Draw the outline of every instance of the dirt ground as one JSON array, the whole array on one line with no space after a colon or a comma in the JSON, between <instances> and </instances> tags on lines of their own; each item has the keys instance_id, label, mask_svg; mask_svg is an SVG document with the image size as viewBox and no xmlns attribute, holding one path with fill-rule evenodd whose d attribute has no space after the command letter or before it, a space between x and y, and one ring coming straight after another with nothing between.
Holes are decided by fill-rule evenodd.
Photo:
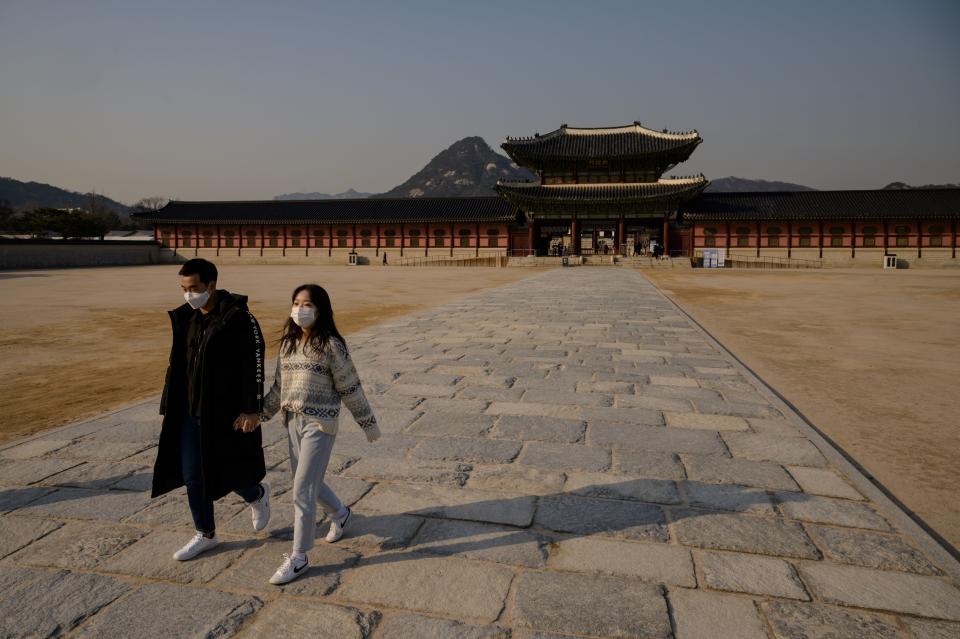
<instances>
[{"instance_id":1,"label":"dirt ground","mask_svg":"<svg viewBox=\"0 0 960 639\"><path fill-rule=\"evenodd\" d=\"M960 270L699 271L690 272L648 272L648 277L761 377L779 391L907 505L955 546L960 546L960 381Z\"/></svg>"},{"instance_id":2,"label":"dirt ground","mask_svg":"<svg viewBox=\"0 0 960 639\"><path fill-rule=\"evenodd\" d=\"M97 414L153 396L161 390L169 350L170 324L166 311L183 303L176 266L148 266L0 272L0 426L0 442ZM447 302L469 293L530 276L539 270L515 268L373 268L337 266L241 266L221 268L219 287L250 296L250 305L268 339L268 358L275 352L275 339L289 312L291 291L301 283L319 283L330 292L338 327L345 335L392 317Z\"/></svg>"}]
</instances>

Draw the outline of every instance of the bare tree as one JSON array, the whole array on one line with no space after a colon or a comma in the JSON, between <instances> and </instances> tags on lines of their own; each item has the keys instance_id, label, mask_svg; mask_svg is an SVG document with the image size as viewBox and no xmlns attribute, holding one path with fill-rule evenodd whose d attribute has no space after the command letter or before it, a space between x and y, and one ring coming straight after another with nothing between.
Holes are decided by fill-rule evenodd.
<instances>
[{"instance_id":1,"label":"bare tree","mask_svg":"<svg viewBox=\"0 0 960 639\"><path fill-rule=\"evenodd\" d=\"M102 240L107 231L120 228L122 221L116 211L105 203L103 197L98 195L94 190L87 194L88 198L88 212L96 219L100 221L99 235Z\"/></svg>"},{"instance_id":2,"label":"bare tree","mask_svg":"<svg viewBox=\"0 0 960 639\"><path fill-rule=\"evenodd\" d=\"M134 204L132 208L134 212L154 212L162 208L167 204L169 200L161 196L152 196L143 198Z\"/></svg>"},{"instance_id":3,"label":"bare tree","mask_svg":"<svg viewBox=\"0 0 960 639\"><path fill-rule=\"evenodd\" d=\"M0 230L7 230L10 226L14 216L14 209L7 200L0 200Z\"/></svg>"}]
</instances>

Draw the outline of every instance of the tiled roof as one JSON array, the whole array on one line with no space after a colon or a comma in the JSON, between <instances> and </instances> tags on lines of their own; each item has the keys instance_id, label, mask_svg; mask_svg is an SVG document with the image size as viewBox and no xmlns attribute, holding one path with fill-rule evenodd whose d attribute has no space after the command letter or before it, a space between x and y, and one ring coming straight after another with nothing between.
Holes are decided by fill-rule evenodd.
<instances>
[{"instance_id":1,"label":"tiled roof","mask_svg":"<svg viewBox=\"0 0 960 639\"><path fill-rule=\"evenodd\" d=\"M549 133L532 137L508 138L501 146L514 161L524 166L549 161L601 158L621 159L628 158L634 159L661 154L670 156L674 163L686 160L702 139L697 131L678 133L652 130L635 123L627 126L604 128L575 128L564 125Z\"/></svg>"},{"instance_id":2,"label":"tiled roof","mask_svg":"<svg viewBox=\"0 0 960 639\"><path fill-rule=\"evenodd\" d=\"M694 196L708 185L708 181L701 175L681 178L664 178L656 182L641 183L563 184L544 185L537 182L497 182L496 190L513 203L519 206L536 202L617 202L621 203L658 200L681 199Z\"/></svg>"},{"instance_id":3,"label":"tiled roof","mask_svg":"<svg viewBox=\"0 0 960 639\"><path fill-rule=\"evenodd\" d=\"M474 222L511 222L516 218L509 204L496 195L471 197L391 198L321 200L212 201L172 201L158 211L134 214L134 218L150 223L183 223L260 224L365 223Z\"/></svg>"},{"instance_id":4,"label":"tiled roof","mask_svg":"<svg viewBox=\"0 0 960 639\"><path fill-rule=\"evenodd\" d=\"M680 214L683 221L747 220L859 219L960 218L960 189L916 189L912 190L858 190L779 192L704 193L680 206Z\"/></svg>"}]
</instances>

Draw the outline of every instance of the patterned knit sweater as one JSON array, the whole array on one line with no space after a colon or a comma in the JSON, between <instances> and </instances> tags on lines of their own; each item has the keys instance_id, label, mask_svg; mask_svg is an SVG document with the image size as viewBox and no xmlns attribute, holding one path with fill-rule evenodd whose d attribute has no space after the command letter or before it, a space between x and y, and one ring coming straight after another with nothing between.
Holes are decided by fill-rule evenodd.
<instances>
[{"instance_id":1,"label":"patterned knit sweater","mask_svg":"<svg viewBox=\"0 0 960 639\"><path fill-rule=\"evenodd\" d=\"M281 408L285 411L315 417L322 431L329 434L336 434L342 399L369 441L375 441L380 435L377 421L365 395L357 372L345 344L332 336L326 349L318 353L310 349L307 353L302 347L287 355L279 355L273 386L264 399L264 408L260 418L264 421L271 419Z\"/></svg>"}]
</instances>

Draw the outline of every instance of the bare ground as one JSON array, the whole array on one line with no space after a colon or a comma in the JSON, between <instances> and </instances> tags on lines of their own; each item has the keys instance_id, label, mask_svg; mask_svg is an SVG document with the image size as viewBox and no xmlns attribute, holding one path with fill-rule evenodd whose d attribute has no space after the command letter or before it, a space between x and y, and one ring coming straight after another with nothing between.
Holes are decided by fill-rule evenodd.
<instances>
[{"instance_id":1,"label":"bare ground","mask_svg":"<svg viewBox=\"0 0 960 639\"><path fill-rule=\"evenodd\" d=\"M169 350L170 324L166 311L183 303L176 266L149 266L0 272L0 392L0 442L104 412L155 395L161 388ZM296 285L309 282L319 283L330 292L339 329L346 335L390 318L453 300L460 296L532 275L536 269L500 268L388 268L324 266L237 266L221 268L219 287L250 296L250 305L268 338L268 356L275 347L274 340L290 309L290 294Z\"/></svg>"},{"instance_id":2,"label":"bare ground","mask_svg":"<svg viewBox=\"0 0 960 639\"><path fill-rule=\"evenodd\" d=\"M752 369L788 399L898 497L955 546L960 546L960 369L960 271L904 270L850 270L810 271L740 271L648 272L648 277Z\"/></svg>"}]
</instances>

